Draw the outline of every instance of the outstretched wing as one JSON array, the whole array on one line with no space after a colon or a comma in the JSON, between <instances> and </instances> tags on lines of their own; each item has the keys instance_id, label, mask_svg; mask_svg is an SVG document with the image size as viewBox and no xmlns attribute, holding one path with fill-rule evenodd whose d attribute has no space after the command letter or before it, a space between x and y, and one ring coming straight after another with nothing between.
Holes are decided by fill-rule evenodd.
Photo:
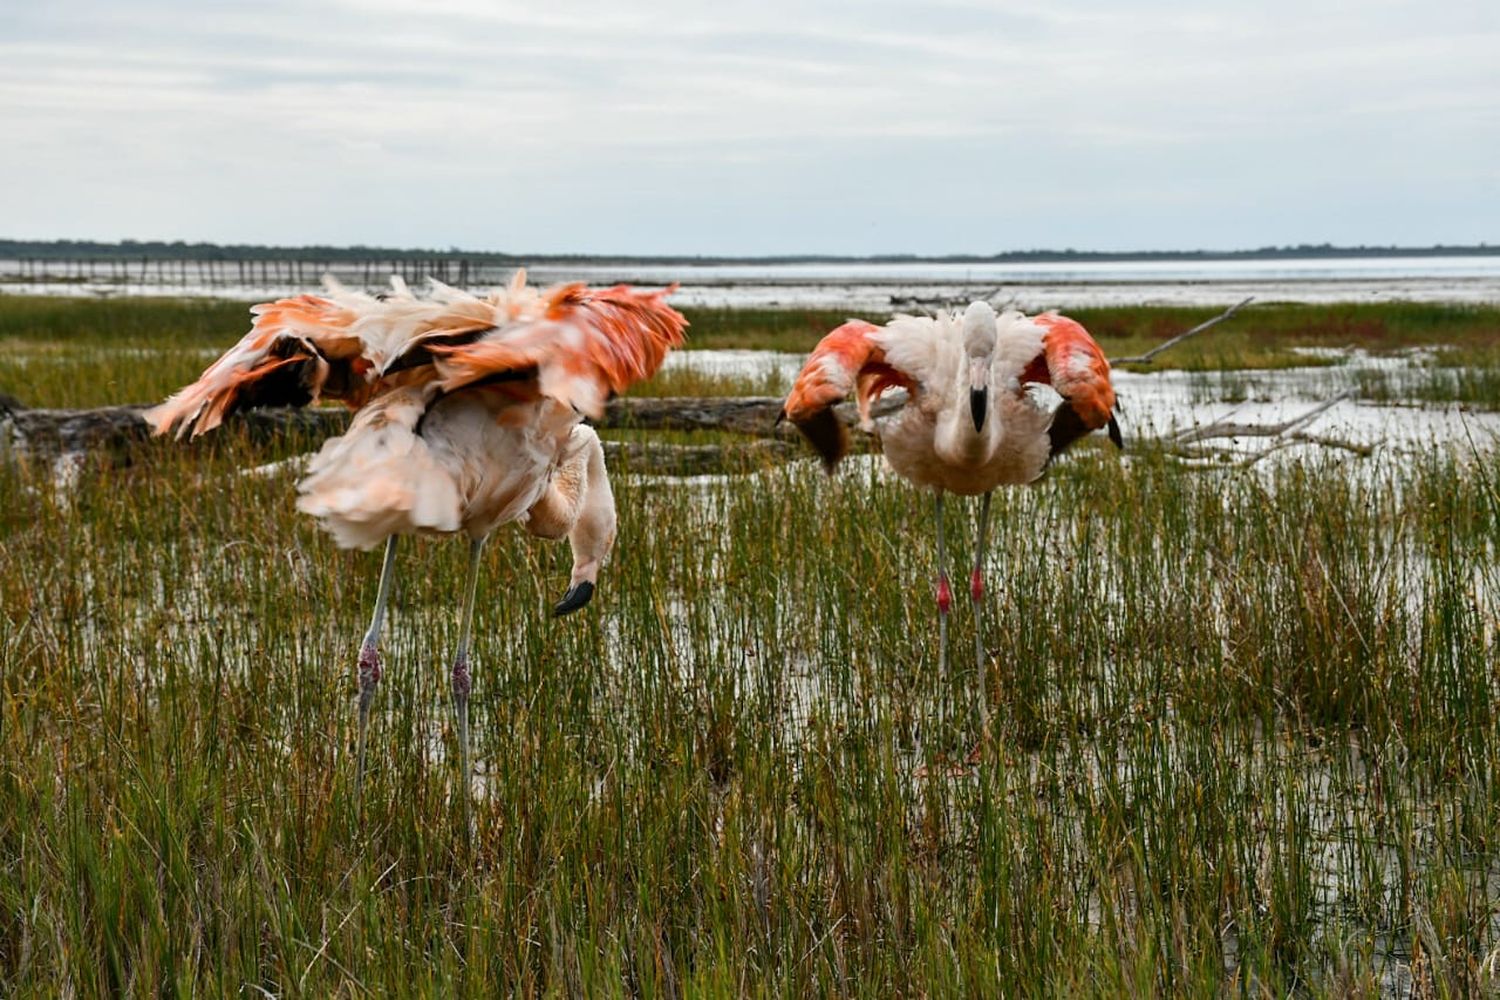
<instances>
[{"instance_id":1,"label":"outstretched wing","mask_svg":"<svg viewBox=\"0 0 1500 1000\"><path fill-rule=\"evenodd\" d=\"M403 370L433 364L432 348L439 345L452 346L470 343L499 326L540 318L545 307L544 294L526 284L527 271L523 268L517 270L507 288L494 290L483 299L430 278L430 296L419 300L406 293L381 303L385 311L378 331L372 330L384 348L384 359L377 372L383 378Z\"/></svg>"},{"instance_id":2,"label":"outstretched wing","mask_svg":"<svg viewBox=\"0 0 1500 1000\"><path fill-rule=\"evenodd\" d=\"M782 409L782 417L791 420L819 453L830 473L848 451L848 431L832 409L852 392L856 392L862 419L868 421L870 404L889 388L903 388L912 393L918 392L919 382L914 375L893 363L887 352L895 354L895 347L886 344L887 330L862 320L849 320L825 336L811 352Z\"/></svg>"},{"instance_id":3,"label":"outstretched wing","mask_svg":"<svg viewBox=\"0 0 1500 1000\"><path fill-rule=\"evenodd\" d=\"M677 285L653 292L638 292L625 285L594 291L579 283L557 287L543 295L539 315L524 315L500 321L494 328L467 343L438 339L425 341L422 349L430 354L443 390L449 392L486 382L534 378L539 392L592 417L601 417L606 399L655 374L670 350L683 342L687 319L664 302Z\"/></svg>"},{"instance_id":4,"label":"outstretched wing","mask_svg":"<svg viewBox=\"0 0 1500 1000\"><path fill-rule=\"evenodd\" d=\"M357 398L368 383L373 366L360 336L351 329L358 319L357 311L328 298L306 295L254 306L251 311L255 317L250 332L206 370L199 379L144 415L158 435L175 429L178 437L201 434L218 426L226 416L243 408L273 405L304 405L322 398Z\"/></svg>"},{"instance_id":5,"label":"outstretched wing","mask_svg":"<svg viewBox=\"0 0 1500 1000\"><path fill-rule=\"evenodd\" d=\"M379 297L345 289L330 280L330 295L301 295L255 306L252 330L184 390L144 414L156 432L195 436L220 425L228 414L255 406L304 406L322 399L340 399L357 409L376 394L411 382L434 378L431 346L468 343L499 325L540 320L545 304L540 292L526 286L526 272L518 269L511 285L479 298L436 281L424 297L414 296L401 279L393 276L391 293ZM426 368L408 376L398 372Z\"/></svg>"},{"instance_id":6,"label":"outstretched wing","mask_svg":"<svg viewBox=\"0 0 1500 1000\"><path fill-rule=\"evenodd\" d=\"M1020 381L1051 385L1063 398L1050 427L1051 455L1055 456L1077 440L1095 430L1107 426L1110 439L1118 448L1124 446L1118 424L1114 417L1115 395L1110 379L1110 366L1099 346L1079 323L1049 311L1032 318L1043 330L1043 351L1023 371Z\"/></svg>"}]
</instances>

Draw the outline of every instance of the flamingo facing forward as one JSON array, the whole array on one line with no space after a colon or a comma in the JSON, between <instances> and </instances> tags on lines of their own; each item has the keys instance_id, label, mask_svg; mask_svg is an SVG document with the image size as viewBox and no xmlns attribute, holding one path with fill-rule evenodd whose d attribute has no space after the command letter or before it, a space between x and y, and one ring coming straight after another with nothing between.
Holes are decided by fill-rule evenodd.
<instances>
[{"instance_id":1,"label":"flamingo facing forward","mask_svg":"<svg viewBox=\"0 0 1500 1000\"><path fill-rule=\"evenodd\" d=\"M196 436L217 427L226 415L250 406L307 404L325 398L342 400L357 411L348 432L325 443L299 485L298 509L315 517L341 546L369 549L386 542L375 608L359 653L357 792L362 787L368 714L382 671L378 643L394 567L400 534L465 534L470 542L460 635L449 678L457 720L466 803L469 783L468 697L472 683L468 660L480 551L491 530L516 520L538 537L568 538L574 559L570 585L553 614L565 615L587 605L615 536L615 510L599 438L581 419L600 416L608 397L655 373L670 349L681 344L686 320L663 301L674 288L644 294L622 285L598 291L573 283L542 292L527 286L520 270L508 288L478 298L434 282L430 296L419 299L393 278L394 294L379 299L333 287L327 298L308 295L255 306L252 331L189 386L146 414L156 432Z\"/></svg>"},{"instance_id":2,"label":"flamingo facing forward","mask_svg":"<svg viewBox=\"0 0 1500 1000\"><path fill-rule=\"evenodd\" d=\"M857 396L862 425L871 428L871 405L888 389L906 390L907 402L879 426L882 449L890 466L910 483L934 490L937 524L939 668L946 675L948 617L952 599L946 568L943 527L944 493L981 496L970 590L975 618L976 671L983 684L984 656L980 625L986 533L992 491L998 486L1036 481L1054 456L1091 431L1107 426L1113 443L1121 444L1107 359L1082 325L1052 312L1030 317L1012 311L999 315L985 302L974 302L962 313L928 317L898 316L884 327L853 319L831 332L814 348L784 404L783 416L793 421L821 455L830 474L848 449L847 431L831 409L853 391ZM1063 399L1054 411L1039 404L1026 387L1032 384L1050 385Z\"/></svg>"}]
</instances>

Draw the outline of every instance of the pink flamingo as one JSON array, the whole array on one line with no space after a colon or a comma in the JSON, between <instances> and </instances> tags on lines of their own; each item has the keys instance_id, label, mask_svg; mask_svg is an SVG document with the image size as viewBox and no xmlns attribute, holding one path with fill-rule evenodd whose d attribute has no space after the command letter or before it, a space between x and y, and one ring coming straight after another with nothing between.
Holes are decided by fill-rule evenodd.
<instances>
[{"instance_id":1,"label":"pink flamingo","mask_svg":"<svg viewBox=\"0 0 1500 1000\"><path fill-rule=\"evenodd\" d=\"M898 316L883 327L853 319L829 333L812 351L783 406L782 415L794 422L821 455L830 474L847 451L848 433L831 409L853 391L864 428L875 429L870 408L888 389L905 389L907 401L877 426L888 465L907 480L934 492L937 523L939 670L946 675L948 618L952 597L947 574L943 527L944 494L981 495L970 591L974 614L976 671L983 682L985 658L980 630L987 526L992 492L997 486L1030 483L1039 477L1053 457L1090 431L1108 426L1110 438L1118 447L1122 440L1113 413L1115 398L1106 357L1080 324L1052 312L1030 318L1013 311L998 315L986 302L974 302L965 312L928 317ZM1063 399L1054 410L1041 406L1026 386L1033 384L1050 385Z\"/></svg>"},{"instance_id":2,"label":"pink flamingo","mask_svg":"<svg viewBox=\"0 0 1500 1000\"><path fill-rule=\"evenodd\" d=\"M428 297L415 297L398 278L392 295L378 298L332 286L327 297L307 295L255 306L252 330L192 384L146 414L156 433L198 436L239 409L340 399L357 411L347 432L326 442L298 486L298 508L316 518L341 547L386 547L374 610L360 649L356 796L362 787L369 710L382 673L378 642L393 575L397 541L404 534L464 534L470 542L459 639L450 674L466 801L470 771L468 717L470 641L481 547L492 530L513 520L541 538L567 537L574 557L569 588L553 612L560 617L584 607L594 594L599 570L615 539L616 515L600 440L582 418L601 416L606 399L656 372L670 349L682 344L686 320L663 301L676 287L644 294L622 285L595 291L578 282L538 292L519 270L509 287L479 298L434 282Z\"/></svg>"}]
</instances>

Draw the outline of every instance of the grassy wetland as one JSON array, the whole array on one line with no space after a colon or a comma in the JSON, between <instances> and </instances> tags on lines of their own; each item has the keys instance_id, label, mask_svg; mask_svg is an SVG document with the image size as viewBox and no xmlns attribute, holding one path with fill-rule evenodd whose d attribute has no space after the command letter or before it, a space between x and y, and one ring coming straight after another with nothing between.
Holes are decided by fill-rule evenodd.
<instances>
[{"instance_id":1,"label":"grassy wetland","mask_svg":"<svg viewBox=\"0 0 1500 1000\"><path fill-rule=\"evenodd\" d=\"M476 798L471 836L458 809L446 668L457 631L465 546L436 540L405 544L383 646L363 813L353 801L354 660L380 569L378 555L340 551L294 510L292 469L253 477L241 471L316 447L304 438L256 445L233 427L192 448L142 444L127 455L85 457L65 491L54 468L18 455L0 462L0 994L1465 996L1500 988L1500 463L1483 434L1414 454L1315 452L1241 471L1189 471L1149 440L1122 457L1092 441L1032 487L998 492L983 631L995 739L977 770L949 774L973 742L970 706L980 681L937 673L930 500L858 457L832 480L812 461L681 483L613 470L620 536L589 610L560 622L546 616L567 583L567 549L503 530L490 541L480 579L472 711ZM0 389L32 406L89 406L152 400L195 376L244 326L243 304L0 298ZM1309 349L1424 350L1429 396L1407 400L1406 381L1369 379L1368 398L1500 408L1500 309L1262 306L1162 360L1204 377L1203 392L1254 380L1230 370L1336 362ZM804 350L842 316L698 311L689 332L697 347ZM1114 356L1137 353L1217 310L1078 310ZM775 382L666 373L646 391L728 393L776 390ZM948 503L949 570L959 580L972 540L971 506ZM969 664L974 623L965 600L954 613L954 663Z\"/></svg>"}]
</instances>

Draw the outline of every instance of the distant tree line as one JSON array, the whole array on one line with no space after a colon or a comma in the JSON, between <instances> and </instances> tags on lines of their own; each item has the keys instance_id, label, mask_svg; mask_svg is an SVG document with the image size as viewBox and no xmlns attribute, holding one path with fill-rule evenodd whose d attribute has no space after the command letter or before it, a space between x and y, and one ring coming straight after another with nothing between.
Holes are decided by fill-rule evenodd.
<instances>
[{"instance_id":1,"label":"distant tree line","mask_svg":"<svg viewBox=\"0 0 1500 1000\"><path fill-rule=\"evenodd\" d=\"M1020 263L1226 260L1285 258L1495 255L1500 247L1483 242L1476 245L1435 245L1424 247L1306 244L1238 250L1140 251L1101 251L1032 249L983 255L941 255L891 254L862 256L820 255L726 256L687 255L637 256L576 254L520 254L496 252L354 246L279 246L127 240L114 242L68 240L34 241L0 239L0 258L59 259L182 259L187 260L356 262L397 258L414 261L463 259L477 265L566 264L688 264L907 263Z\"/></svg>"}]
</instances>

